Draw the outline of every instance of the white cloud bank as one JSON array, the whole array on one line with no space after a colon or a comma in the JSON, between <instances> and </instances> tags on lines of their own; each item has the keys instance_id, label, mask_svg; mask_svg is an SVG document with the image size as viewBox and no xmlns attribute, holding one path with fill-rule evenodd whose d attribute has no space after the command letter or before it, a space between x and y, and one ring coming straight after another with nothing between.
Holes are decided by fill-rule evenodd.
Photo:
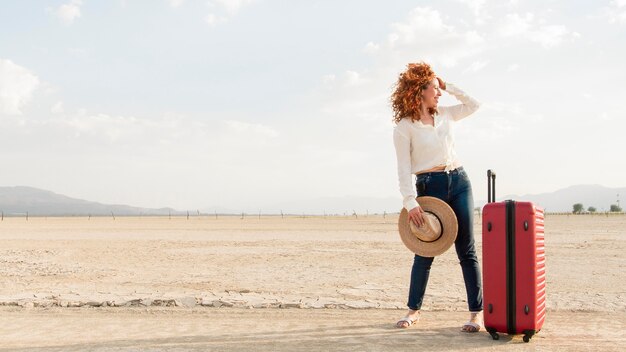
<instances>
[{"instance_id":1,"label":"white cloud bank","mask_svg":"<svg viewBox=\"0 0 626 352\"><path fill-rule=\"evenodd\" d=\"M81 10L80 8L82 4L82 0L71 0L69 3L63 4L56 9L55 14L64 24L69 25L73 23L75 19L81 17Z\"/></svg>"},{"instance_id":2,"label":"white cloud bank","mask_svg":"<svg viewBox=\"0 0 626 352\"><path fill-rule=\"evenodd\" d=\"M19 115L23 112L20 110L26 105L31 98L34 91L39 87L40 82L37 76L29 70L10 61L5 59L0 59L0 114Z\"/></svg>"},{"instance_id":3,"label":"white cloud bank","mask_svg":"<svg viewBox=\"0 0 626 352\"><path fill-rule=\"evenodd\" d=\"M449 24L445 23L439 11L426 7L417 7L410 12L407 19L402 22L396 22L391 25L392 31L387 37L387 41L383 44L367 43L366 52L384 53L384 55L393 57L393 66L404 66L400 63L413 62L417 59L426 61L432 64L450 67L456 66L461 59L472 56L481 51L485 40L482 35L472 30L463 32ZM380 47L381 50L371 50Z\"/></svg>"},{"instance_id":4,"label":"white cloud bank","mask_svg":"<svg viewBox=\"0 0 626 352\"><path fill-rule=\"evenodd\" d=\"M531 13L527 13L523 15L513 13L506 15L500 24L497 32L504 38L523 38L541 45L545 48L551 48L559 45L568 38L577 38L579 34L571 31L562 25L548 24L541 20L537 20L535 15Z\"/></svg>"},{"instance_id":5,"label":"white cloud bank","mask_svg":"<svg viewBox=\"0 0 626 352\"><path fill-rule=\"evenodd\" d=\"M609 6L604 9L604 13L605 17L609 19L609 23L626 24L626 0L614 0L610 2Z\"/></svg>"}]
</instances>

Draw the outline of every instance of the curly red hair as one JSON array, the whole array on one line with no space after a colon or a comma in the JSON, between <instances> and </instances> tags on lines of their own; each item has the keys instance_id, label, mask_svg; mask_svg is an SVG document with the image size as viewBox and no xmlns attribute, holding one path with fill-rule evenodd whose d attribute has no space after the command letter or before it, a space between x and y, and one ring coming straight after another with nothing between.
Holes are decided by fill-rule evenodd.
<instances>
[{"instance_id":1,"label":"curly red hair","mask_svg":"<svg viewBox=\"0 0 626 352\"><path fill-rule=\"evenodd\" d=\"M391 101L394 114L393 122L398 123L405 117L410 117L412 121L419 120L422 107L422 100L416 98L421 96L422 92L436 76L430 65L420 61L420 63L408 63L406 71L400 74L393 93L391 97ZM437 112L437 108L429 108L429 113L435 115Z\"/></svg>"}]
</instances>

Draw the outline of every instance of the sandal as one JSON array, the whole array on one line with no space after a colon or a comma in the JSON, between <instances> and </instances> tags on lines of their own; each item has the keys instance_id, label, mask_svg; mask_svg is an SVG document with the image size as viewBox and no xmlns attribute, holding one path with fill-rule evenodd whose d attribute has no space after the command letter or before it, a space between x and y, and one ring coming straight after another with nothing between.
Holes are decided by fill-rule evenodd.
<instances>
[{"instance_id":1,"label":"sandal","mask_svg":"<svg viewBox=\"0 0 626 352\"><path fill-rule=\"evenodd\" d=\"M461 331L469 333L474 333L479 332L482 328L483 330L483 324L482 311L478 311L480 312L471 312L471 316L469 321L462 325Z\"/></svg>"},{"instance_id":2,"label":"sandal","mask_svg":"<svg viewBox=\"0 0 626 352\"><path fill-rule=\"evenodd\" d=\"M414 318L406 317L405 317L401 319L396 323L396 327L399 328L407 328L411 326L417 322L418 320L419 322L419 316Z\"/></svg>"},{"instance_id":3,"label":"sandal","mask_svg":"<svg viewBox=\"0 0 626 352\"><path fill-rule=\"evenodd\" d=\"M461 331L469 333L474 333L480 331L482 327L481 325L477 323L472 321L467 321L462 327Z\"/></svg>"}]
</instances>

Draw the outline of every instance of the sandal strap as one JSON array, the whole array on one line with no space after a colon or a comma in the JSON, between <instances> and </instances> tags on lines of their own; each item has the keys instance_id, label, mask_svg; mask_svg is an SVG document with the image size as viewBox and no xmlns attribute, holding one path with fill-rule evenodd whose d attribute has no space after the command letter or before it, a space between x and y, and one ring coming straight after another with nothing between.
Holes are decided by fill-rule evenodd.
<instances>
[{"instance_id":1,"label":"sandal strap","mask_svg":"<svg viewBox=\"0 0 626 352\"><path fill-rule=\"evenodd\" d=\"M472 327L477 330L475 331L480 331L482 329L482 325L479 324L475 322L469 321L462 326L464 327L468 327L468 326Z\"/></svg>"},{"instance_id":2,"label":"sandal strap","mask_svg":"<svg viewBox=\"0 0 626 352\"><path fill-rule=\"evenodd\" d=\"M409 326L414 324L415 322L419 320L419 318L412 319L408 317L405 317L401 319L396 323L405 322L409 324Z\"/></svg>"}]
</instances>

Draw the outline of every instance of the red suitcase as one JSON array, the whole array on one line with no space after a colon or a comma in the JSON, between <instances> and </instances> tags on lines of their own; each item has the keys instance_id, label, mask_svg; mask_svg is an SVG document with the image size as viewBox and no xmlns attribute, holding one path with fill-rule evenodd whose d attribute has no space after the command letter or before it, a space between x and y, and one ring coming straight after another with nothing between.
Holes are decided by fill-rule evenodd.
<instances>
[{"instance_id":1,"label":"red suitcase","mask_svg":"<svg viewBox=\"0 0 626 352\"><path fill-rule=\"evenodd\" d=\"M524 334L523 341L528 342L542 328L546 315L546 282L545 261L544 210L530 202L521 202L509 200L502 202L495 202L495 172L488 170L488 204L484 205L482 226L483 280L484 325L494 340L499 339L498 331L510 334Z\"/></svg>"}]
</instances>

